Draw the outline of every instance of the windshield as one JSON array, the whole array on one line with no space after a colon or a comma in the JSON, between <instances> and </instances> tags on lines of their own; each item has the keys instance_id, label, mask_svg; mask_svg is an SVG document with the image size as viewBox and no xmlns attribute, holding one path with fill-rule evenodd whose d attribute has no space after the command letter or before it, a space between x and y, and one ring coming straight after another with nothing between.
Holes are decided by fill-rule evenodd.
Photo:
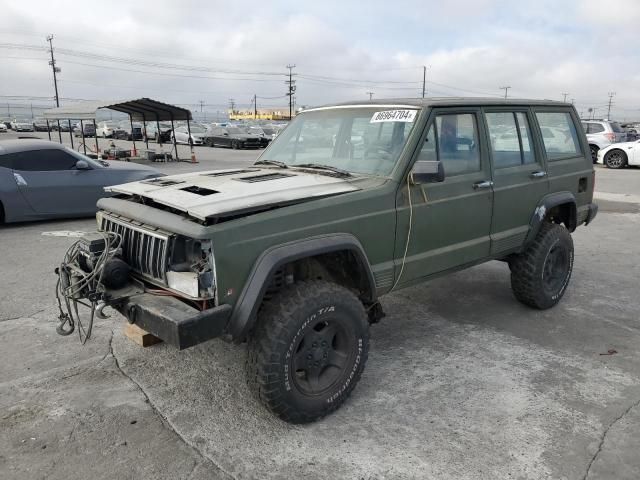
<instances>
[{"instance_id":1,"label":"windshield","mask_svg":"<svg viewBox=\"0 0 640 480\"><path fill-rule=\"evenodd\" d=\"M374 107L334 108L305 112L297 116L286 129L275 138L259 160L280 161L290 166L312 163L335 167L349 172L385 176L390 174L414 126L418 111L414 108Z\"/></svg>"}]
</instances>

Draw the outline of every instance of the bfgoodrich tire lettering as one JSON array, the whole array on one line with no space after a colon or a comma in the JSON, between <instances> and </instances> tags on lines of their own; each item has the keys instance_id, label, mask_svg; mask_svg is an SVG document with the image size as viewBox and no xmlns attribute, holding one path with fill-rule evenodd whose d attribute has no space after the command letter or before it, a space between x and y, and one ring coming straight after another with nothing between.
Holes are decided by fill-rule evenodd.
<instances>
[{"instance_id":1,"label":"bfgoodrich tire lettering","mask_svg":"<svg viewBox=\"0 0 640 480\"><path fill-rule=\"evenodd\" d=\"M557 304L564 294L568 285L572 271L574 256L573 242L569 231L563 226L547 222L543 224L535 239L524 252L513 257L510 261L512 290L516 298L524 304L537 309L547 309Z\"/></svg>"},{"instance_id":2,"label":"bfgoodrich tire lettering","mask_svg":"<svg viewBox=\"0 0 640 480\"><path fill-rule=\"evenodd\" d=\"M325 281L310 281L297 283L281 291L263 306L260 312L258 326L250 338L247 365L247 378L250 386L263 404L282 419L292 423L305 423L314 421L336 410L347 398L359 380L368 356L369 336L369 323L364 307L355 295L341 286Z\"/></svg>"}]
</instances>

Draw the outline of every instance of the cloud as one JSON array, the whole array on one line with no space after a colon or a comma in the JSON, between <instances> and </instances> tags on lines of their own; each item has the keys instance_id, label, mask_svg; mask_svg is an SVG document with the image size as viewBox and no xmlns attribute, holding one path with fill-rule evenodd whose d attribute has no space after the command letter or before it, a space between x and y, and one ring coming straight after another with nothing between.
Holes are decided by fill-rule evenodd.
<instances>
[{"instance_id":1,"label":"cloud","mask_svg":"<svg viewBox=\"0 0 640 480\"><path fill-rule=\"evenodd\" d=\"M54 32L59 64L62 96L77 98L118 98L144 95L171 102L194 105L202 99L214 110L224 108L230 97L247 106L254 93L261 97L284 96L286 64L297 64L298 102L307 105L365 97L369 90L377 97L417 96L421 91L422 65L429 65L427 91L439 95L501 95L500 86L510 85L513 96L560 99L565 91L581 108L606 103L608 91L617 91L615 111L619 117L640 116L640 93L636 93L640 67L636 28L640 17L640 1L611 0L605 5L591 0L567 2L544 0L526 5L502 0L461 1L389 1L349 2L329 0L322 2L250 2L188 1L160 3L148 1L124 2L111 1L107 12L95 4L79 6L77 2L36 2L28 7L15 3L5 5L0 21L0 42L46 46L45 35ZM52 82L46 52L0 49L0 82L6 95L52 96ZM62 49L162 63L207 67L214 71L182 70L141 65L133 61L110 62L102 59L62 55ZM260 99L259 105L286 105L287 99Z\"/></svg>"}]
</instances>

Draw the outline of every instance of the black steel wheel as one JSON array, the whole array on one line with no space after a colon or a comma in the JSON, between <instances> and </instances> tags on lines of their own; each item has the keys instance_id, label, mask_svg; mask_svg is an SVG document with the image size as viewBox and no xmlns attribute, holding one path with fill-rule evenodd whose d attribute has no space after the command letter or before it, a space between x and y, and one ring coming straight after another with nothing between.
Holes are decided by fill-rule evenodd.
<instances>
[{"instance_id":1,"label":"black steel wheel","mask_svg":"<svg viewBox=\"0 0 640 480\"><path fill-rule=\"evenodd\" d=\"M264 405L283 420L293 423L305 423L314 421L336 410L348 397L360 378L368 355L369 333L368 317L360 300L349 290L336 284L322 280L297 283L284 289L264 304L260 312L258 325L250 338L247 365L247 377L249 384Z\"/></svg>"},{"instance_id":2,"label":"black steel wheel","mask_svg":"<svg viewBox=\"0 0 640 480\"><path fill-rule=\"evenodd\" d=\"M604 163L608 168L615 169L620 169L624 167L627 163L627 156L625 152L618 149L607 152L604 158Z\"/></svg>"},{"instance_id":3,"label":"black steel wheel","mask_svg":"<svg viewBox=\"0 0 640 480\"><path fill-rule=\"evenodd\" d=\"M563 226L553 223L545 222L541 227L536 237L522 253L512 256L509 262L511 273L511 284L514 295L520 302L533 308L542 309L550 308L558 303L566 291L572 273L574 254L573 242L569 231Z\"/></svg>"}]
</instances>

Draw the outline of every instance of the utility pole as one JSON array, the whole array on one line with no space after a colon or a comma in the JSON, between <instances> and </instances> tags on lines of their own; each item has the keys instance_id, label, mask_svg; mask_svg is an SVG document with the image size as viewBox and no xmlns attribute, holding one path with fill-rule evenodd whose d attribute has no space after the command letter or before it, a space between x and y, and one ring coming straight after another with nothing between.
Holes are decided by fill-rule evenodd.
<instances>
[{"instance_id":1,"label":"utility pole","mask_svg":"<svg viewBox=\"0 0 640 480\"><path fill-rule=\"evenodd\" d=\"M253 100L254 106L254 119L257 119L257 96L255 93L254 96Z\"/></svg>"},{"instance_id":2,"label":"utility pole","mask_svg":"<svg viewBox=\"0 0 640 480\"><path fill-rule=\"evenodd\" d=\"M562 96L563 94L563 102L567 103L566 102L567 96L570 94L568 93L564 93L563 91Z\"/></svg>"},{"instance_id":3,"label":"utility pole","mask_svg":"<svg viewBox=\"0 0 640 480\"><path fill-rule=\"evenodd\" d=\"M371 101L374 94L374 92L367 92L365 93L369 95L369 100Z\"/></svg>"},{"instance_id":4,"label":"utility pole","mask_svg":"<svg viewBox=\"0 0 640 480\"><path fill-rule=\"evenodd\" d=\"M57 78L56 74L60 72L60 68L56 67L53 50L52 39L53 41L53 35L51 34L46 37L50 45L50 49L51 59L49 62L49 64L52 68L54 83L55 95L56 107L59 107L59 99L57 82Z\"/></svg>"},{"instance_id":5,"label":"utility pole","mask_svg":"<svg viewBox=\"0 0 640 480\"><path fill-rule=\"evenodd\" d=\"M288 85L288 91L286 95L289 96L289 120L291 120L293 115L293 96L296 90L295 84L295 80L293 80L293 75L292 71L296 66L295 64L291 64L286 67L289 71L288 76L289 79L284 83Z\"/></svg>"},{"instance_id":6,"label":"utility pole","mask_svg":"<svg viewBox=\"0 0 640 480\"><path fill-rule=\"evenodd\" d=\"M199 100L200 107L200 111L201 113L203 112L203 108L204 102L203 100Z\"/></svg>"},{"instance_id":7,"label":"utility pole","mask_svg":"<svg viewBox=\"0 0 640 480\"><path fill-rule=\"evenodd\" d=\"M422 98L425 98L426 90L426 73L427 67L425 66L423 66L423 77L422 94Z\"/></svg>"},{"instance_id":8,"label":"utility pole","mask_svg":"<svg viewBox=\"0 0 640 480\"><path fill-rule=\"evenodd\" d=\"M231 115L234 115L235 107L235 100L232 98L230 98L229 101L229 107L231 111ZM231 120L231 118L228 119Z\"/></svg>"},{"instance_id":9,"label":"utility pole","mask_svg":"<svg viewBox=\"0 0 640 480\"><path fill-rule=\"evenodd\" d=\"M505 90L505 93L504 98L507 99L508 95L508 90L512 88L511 86L503 86L498 88Z\"/></svg>"},{"instance_id":10,"label":"utility pole","mask_svg":"<svg viewBox=\"0 0 640 480\"><path fill-rule=\"evenodd\" d=\"M609 98L608 105L607 120L610 120L610 114L612 103L612 99L616 94L616 92L609 92L608 95Z\"/></svg>"}]
</instances>

